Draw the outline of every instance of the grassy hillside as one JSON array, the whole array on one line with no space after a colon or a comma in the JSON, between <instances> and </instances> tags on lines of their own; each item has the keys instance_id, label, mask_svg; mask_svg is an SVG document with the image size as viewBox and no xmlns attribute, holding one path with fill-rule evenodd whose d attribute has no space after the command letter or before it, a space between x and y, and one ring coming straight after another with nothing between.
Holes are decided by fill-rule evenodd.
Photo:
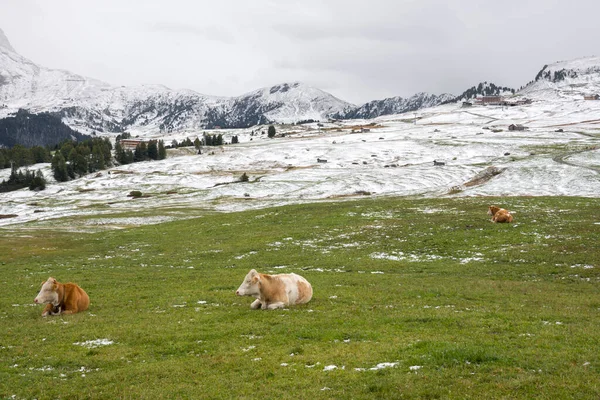
<instances>
[{"instance_id":1,"label":"grassy hillside","mask_svg":"<svg viewBox=\"0 0 600 400\"><path fill-rule=\"evenodd\" d=\"M0 398L354 398L600 398L600 246L599 198L469 198L433 200L383 199L293 206L238 213L209 215L191 220L91 234L29 229L0 231ZM266 311L249 309L252 299L233 294L250 268L265 272L297 272L312 282L315 294L310 303L285 310ZM76 315L41 318L42 306L32 304L41 282L50 277L79 283L91 296L90 310ZM516 215L514 224L491 224L486 213L491 202L510 209Z\"/></svg>"}]
</instances>

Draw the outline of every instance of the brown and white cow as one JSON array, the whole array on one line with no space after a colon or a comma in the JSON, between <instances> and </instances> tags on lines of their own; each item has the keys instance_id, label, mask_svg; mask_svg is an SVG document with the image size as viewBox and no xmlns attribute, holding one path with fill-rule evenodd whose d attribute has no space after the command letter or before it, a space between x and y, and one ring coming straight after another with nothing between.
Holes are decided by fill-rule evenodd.
<instances>
[{"instance_id":1,"label":"brown and white cow","mask_svg":"<svg viewBox=\"0 0 600 400\"><path fill-rule=\"evenodd\" d=\"M251 305L251 309L274 309L297 304L304 304L311 300L313 292L311 284L303 277L294 273L272 275L259 273L253 268L246 276L244 280L236 292L236 295L243 296L251 296L257 298Z\"/></svg>"},{"instance_id":2,"label":"brown and white cow","mask_svg":"<svg viewBox=\"0 0 600 400\"><path fill-rule=\"evenodd\" d=\"M491 217L491 222L504 223L509 223L513 221L513 217L510 212L505 209L500 208L496 206L489 206L488 213L492 218Z\"/></svg>"},{"instance_id":3,"label":"brown and white cow","mask_svg":"<svg viewBox=\"0 0 600 400\"><path fill-rule=\"evenodd\" d=\"M60 283L55 279L50 277L47 281L43 282L41 290L34 300L35 304L47 304L42 314L43 317L50 315L71 314L84 311L88 308L90 301L86 292L74 283Z\"/></svg>"}]
</instances>

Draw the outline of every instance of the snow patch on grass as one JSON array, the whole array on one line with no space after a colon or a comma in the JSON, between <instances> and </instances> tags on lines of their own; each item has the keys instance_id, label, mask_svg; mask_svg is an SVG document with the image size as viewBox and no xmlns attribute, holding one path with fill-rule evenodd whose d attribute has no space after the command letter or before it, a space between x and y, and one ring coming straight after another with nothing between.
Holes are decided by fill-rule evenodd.
<instances>
[{"instance_id":1,"label":"snow patch on grass","mask_svg":"<svg viewBox=\"0 0 600 400\"><path fill-rule=\"evenodd\" d=\"M375 371L387 368L392 368L396 367L399 363L400 362L382 362L384 363L379 363L375 366L367 369L368 368L355 368L355 371L367 371L367 370L371 371Z\"/></svg>"},{"instance_id":2,"label":"snow patch on grass","mask_svg":"<svg viewBox=\"0 0 600 400\"><path fill-rule=\"evenodd\" d=\"M81 346L87 348L95 348L114 344L113 340L107 339L94 339L96 340L91 340L83 342L77 342L73 343L74 345Z\"/></svg>"}]
</instances>

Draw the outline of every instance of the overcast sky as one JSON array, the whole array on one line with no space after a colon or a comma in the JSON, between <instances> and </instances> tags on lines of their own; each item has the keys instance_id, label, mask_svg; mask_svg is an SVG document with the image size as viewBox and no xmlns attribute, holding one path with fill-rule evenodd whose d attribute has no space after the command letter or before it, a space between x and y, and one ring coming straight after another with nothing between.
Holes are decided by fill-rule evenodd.
<instances>
[{"instance_id":1,"label":"overcast sky","mask_svg":"<svg viewBox=\"0 0 600 400\"><path fill-rule=\"evenodd\" d=\"M300 81L327 91L344 100L355 103L395 96L407 97L419 91L457 94L483 80L517 88L531 80L543 65L556 61L600 54L600 0L510 0L496 1L474 0L306 0L298 1L268 0L0 0L0 27L20 54L43 66L63 69L118 85L157 83L176 89L187 88L207 95L234 96L277 83Z\"/></svg>"}]
</instances>

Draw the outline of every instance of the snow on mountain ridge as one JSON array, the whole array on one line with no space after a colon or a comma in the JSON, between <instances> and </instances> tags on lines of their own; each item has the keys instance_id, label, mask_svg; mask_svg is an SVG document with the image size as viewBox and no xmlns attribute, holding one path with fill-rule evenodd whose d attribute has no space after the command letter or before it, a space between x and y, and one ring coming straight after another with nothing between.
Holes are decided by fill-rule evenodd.
<instances>
[{"instance_id":1,"label":"snow on mountain ridge","mask_svg":"<svg viewBox=\"0 0 600 400\"><path fill-rule=\"evenodd\" d=\"M11 52L16 52L10 43L10 42L2 30L1 28L0 31L0 50L5 49Z\"/></svg>"},{"instance_id":2,"label":"snow on mountain ridge","mask_svg":"<svg viewBox=\"0 0 600 400\"><path fill-rule=\"evenodd\" d=\"M580 98L586 95L596 94L600 94L600 57L596 56L590 56L572 60L564 61L559 61L545 66L539 71L534 80L524 87L519 93L525 95L535 97L539 99L552 100L576 98Z\"/></svg>"},{"instance_id":3,"label":"snow on mountain ridge","mask_svg":"<svg viewBox=\"0 0 600 400\"><path fill-rule=\"evenodd\" d=\"M162 85L144 85L132 87L119 87L69 72L41 67L15 52L2 34L3 50L0 54L0 102L6 105L0 108L0 118L13 113L23 107L33 112L49 111L60 114L70 126L83 131L107 131L117 132L128 129L138 132L153 130L170 131L188 129L223 127L245 127L260 123L279 122L294 122L305 119L325 120L328 115L350 105L323 91L298 82L282 84L257 90L248 94L231 98L204 95L188 89L173 90Z\"/></svg>"},{"instance_id":4,"label":"snow on mountain ridge","mask_svg":"<svg viewBox=\"0 0 600 400\"><path fill-rule=\"evenodd\" d=\"M317 88L298 82L285 83L263 88L235 97L229 98L203 95L191 90L173 90L161 85L145 85L133 87L119 87L69 72L41 67L16 53L3 33L0 37L3 48L0 54L0 103L7 105L0 108L0 117L6 116L23 107L33 112L49 111L59 114L68 125L84 132L119 132L126 129L135 134L160 131L167 132L180 130L222 127L237 128L269 123L292 123L303 120L324 120L357 107ZM435 105L440 102L436 96L418 93L410 98L378 101L381 111L378 115L404 112Z\"/></svg>"},{"instance_id":5,"label":"snow on mountain ridge","mask_svg":"<svg viewBox=\"0 0 600 400\"><path fill-rule=\"evenodd\" d=\"M327 118L328 115L342 110L347 107L352 106L351 104L341 100L330 94L321 90L299 82L284 83L256 90L240 97L241 99L252 98L256 101L264 104L267 109L264 113L268 119L279 122L288 123L309 119L320 120Z\"/></svg>"},{"instance_id":6,"label":"snow on mountain ridge","mask_svg":"<svg viewBox=\"0 0 600 400\"><path fill-rule=\"evenodd\" d=\"M369 102L357 107L348 107L342 112L334 114L333 117L343 119L366 118L375 118L384 115L399 114L414 111L423 108L433 107L447 101L454 99L454 96L450 94L441 94L439 96L423 92L419 92L408 98L403 98L399 96L380 100L376 100Z\"/></svg>"},{"instance_id":7,"label":"snow on mountain ridge","mask_svg":"<svg viewBox=\"0 0 600 400\"><path fill-rule=\"evenodd\" d=\"M589 56L571 60L558 61L552 64L548 65L546 69L551 71L566 70L572 70L579 71L583 72L592 69L596 69L600 68L600 57L596 56Z\"/></svg>"},{"instance_id":8,"label":"snow on mountain ridge","mask_svg":"<svg viewBox=\"0 0 600 400\"><path fill-rule=\"evenodd\" d=\"M482 94L505 94L513 90L484 82L456 97L449 94L437 95L418 93L408 98L396 97L372 101L360 106L355 106L319 89L298 82L284 83L259 89L237 97L221 97L204 95L191 90L174 90L162 85L144 85L132 87L116 86L66 71L44 68L21 56L13 48L4 33L0 30L0 119L23 108L35 113L46 111L60 115L68 125L83 132L120 132L126 129L135 134L140 134L220 127L227 128L239 128L275 122L291 123L303 120L324 120L331 117L340 119L371 118L383 115L399 114L433 106ZM557 62L543 68L536 79L518 93L542 99L571 98L600 93L600 57L587 57L581 59Z\"/></svg>"}]
</instances>

